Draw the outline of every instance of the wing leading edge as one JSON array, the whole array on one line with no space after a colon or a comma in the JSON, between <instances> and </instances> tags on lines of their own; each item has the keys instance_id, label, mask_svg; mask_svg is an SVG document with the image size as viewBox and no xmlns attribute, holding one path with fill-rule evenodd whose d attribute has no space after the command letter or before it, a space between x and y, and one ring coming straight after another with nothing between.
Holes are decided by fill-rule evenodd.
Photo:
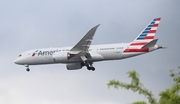
<instances>
[{"instance_id":1,"label":"wing leading edge","mask_svg":"<svg viewBox=\"0 0 180 104\"><path fill-rule=\"evenodd\" d=\"M89 30L85 36L70 50L68 54L68 57L69 59L75 56L79 55L79 57L84 55L85 56L89 56L90 58L89 53L89 51L88 50L92 42L93 38L94 35L97 29L100 24L98 24L98 25L94 27L90 30Z\"/></svg>"}]
</instances>

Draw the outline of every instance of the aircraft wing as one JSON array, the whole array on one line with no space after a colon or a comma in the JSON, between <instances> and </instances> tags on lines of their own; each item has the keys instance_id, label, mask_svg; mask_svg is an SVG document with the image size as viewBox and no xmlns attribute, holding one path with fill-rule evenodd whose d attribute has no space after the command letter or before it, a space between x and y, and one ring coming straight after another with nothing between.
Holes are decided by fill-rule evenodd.
<instances>
[{"instance_id":1,"label":"aircraft wing","mask_svg":"<svg viewBox=\"0 0 180 104\"><path fill-rule=\"evenodd\" d=\"M68 56L69 59L74 56L79 55L80 56L84 55L85 56L89 56L90 57L88 50L92 42L93 38L94 35L97 29L100 24L94 27L90 30L88 32L74 47L69 51Z\"/></svg>"}]
</instances>

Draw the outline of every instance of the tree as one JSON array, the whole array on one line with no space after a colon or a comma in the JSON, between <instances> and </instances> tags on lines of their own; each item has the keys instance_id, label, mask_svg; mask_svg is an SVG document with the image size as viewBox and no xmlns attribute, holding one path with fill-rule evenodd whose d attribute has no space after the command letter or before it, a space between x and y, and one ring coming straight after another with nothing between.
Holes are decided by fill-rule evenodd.
<instances>
[{"instance_id":1,"label":"tree","mask_svg":"<svg viewBox=\"0 0 180 104\"><path fill-rule=\"evenodd\" d=\"M159 104L180 104L180 94L179 96L180 90L180 70L178 73L174 73L174 70L170 70L171 75L170 73L170 75L173 79L175 83L174 84L170 89L166 89L166 90L160 93L160 97Z\"/></svg>"},{"instance_id":2,"label":"tree","mask_svg":"<svg viewBox=\"0 0 180 104\"><path fill-rule=\"evenodd\" d=\"M141 82L140 83L139 74L134 70L127 72L129 78L131 78L131 82L130 84L123 82L121 82L117 80L110 80L108 84L107 83L108 87L114 86L113 87L117 89L119 88L123 88L127 90L132 90L133 92L137 92L141 95L144 95L148 100L150 104L180 104L180 94L179 96L180 90L180 70L179 72L179 73L174 73L174 70L171 70L170 76L172 77L174 81L174 85L170 88L160 93L160 98L158 102L156 98L155 99L151 91L145 88ZM133 103L131 104L148 104L144 101L138 101ZM180 67L178 68L180 69Z\"/></svg>"}]
</instances>

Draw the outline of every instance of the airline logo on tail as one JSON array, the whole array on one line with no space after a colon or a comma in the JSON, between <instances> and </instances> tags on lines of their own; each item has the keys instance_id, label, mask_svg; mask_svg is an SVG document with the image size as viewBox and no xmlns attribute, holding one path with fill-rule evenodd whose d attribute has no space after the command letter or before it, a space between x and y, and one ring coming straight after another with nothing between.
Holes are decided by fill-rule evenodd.
<instances>
[{"instance_id":1,"label":"airline logo on tail","mask_svg":"<svg viewBox=\"0 0 180 104\"><path fill-rule=\"evenodd\" d=\"M138 37L137 36L136 40L150 40L154 39L155 34L158 26L161 18L156 18L151 22L150 23L144 30L145 31L142 31Z\"/></svg>"},{"instance_id":2,"label":"airline logo on tail","mask_svg":"<svg viewBox=\"0 0 180 104\"><path fill-rule=\"evenodd\" d=\"M161 19L162 18L156 18L152 20L148 25L139 35L133 42L131 42L128 48L123 51L126 52L147 52L150 50L147 48L141 48L146 45L150 42L154 40L154 37L156 33L159 23Z\"/></svg>"}]
</instances>

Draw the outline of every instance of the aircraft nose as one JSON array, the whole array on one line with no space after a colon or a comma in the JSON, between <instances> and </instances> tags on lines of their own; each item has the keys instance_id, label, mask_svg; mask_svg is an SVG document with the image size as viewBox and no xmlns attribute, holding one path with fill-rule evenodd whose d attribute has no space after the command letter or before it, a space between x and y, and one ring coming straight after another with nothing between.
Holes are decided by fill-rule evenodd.
<instances>
[{"instance_id":1,"label":"aircraft nose","mask_svg":"<svg viewBox=\"0 0 180 104\"><path fill-rule=\"evenodd\" d=\"M17 64L21 64L21 60L18 58L14 60L14 63Z\"/></svg>"},{"instance_id":2,"label":"aircraft nose","mask_svg":"<svg viewBox=\"0 0 180 104\"><path fill-rule=\"evenodd\" d=\"M18 60L16 58L14 61L15 64L18 64Z\"/></svg>"}]
</instances>

